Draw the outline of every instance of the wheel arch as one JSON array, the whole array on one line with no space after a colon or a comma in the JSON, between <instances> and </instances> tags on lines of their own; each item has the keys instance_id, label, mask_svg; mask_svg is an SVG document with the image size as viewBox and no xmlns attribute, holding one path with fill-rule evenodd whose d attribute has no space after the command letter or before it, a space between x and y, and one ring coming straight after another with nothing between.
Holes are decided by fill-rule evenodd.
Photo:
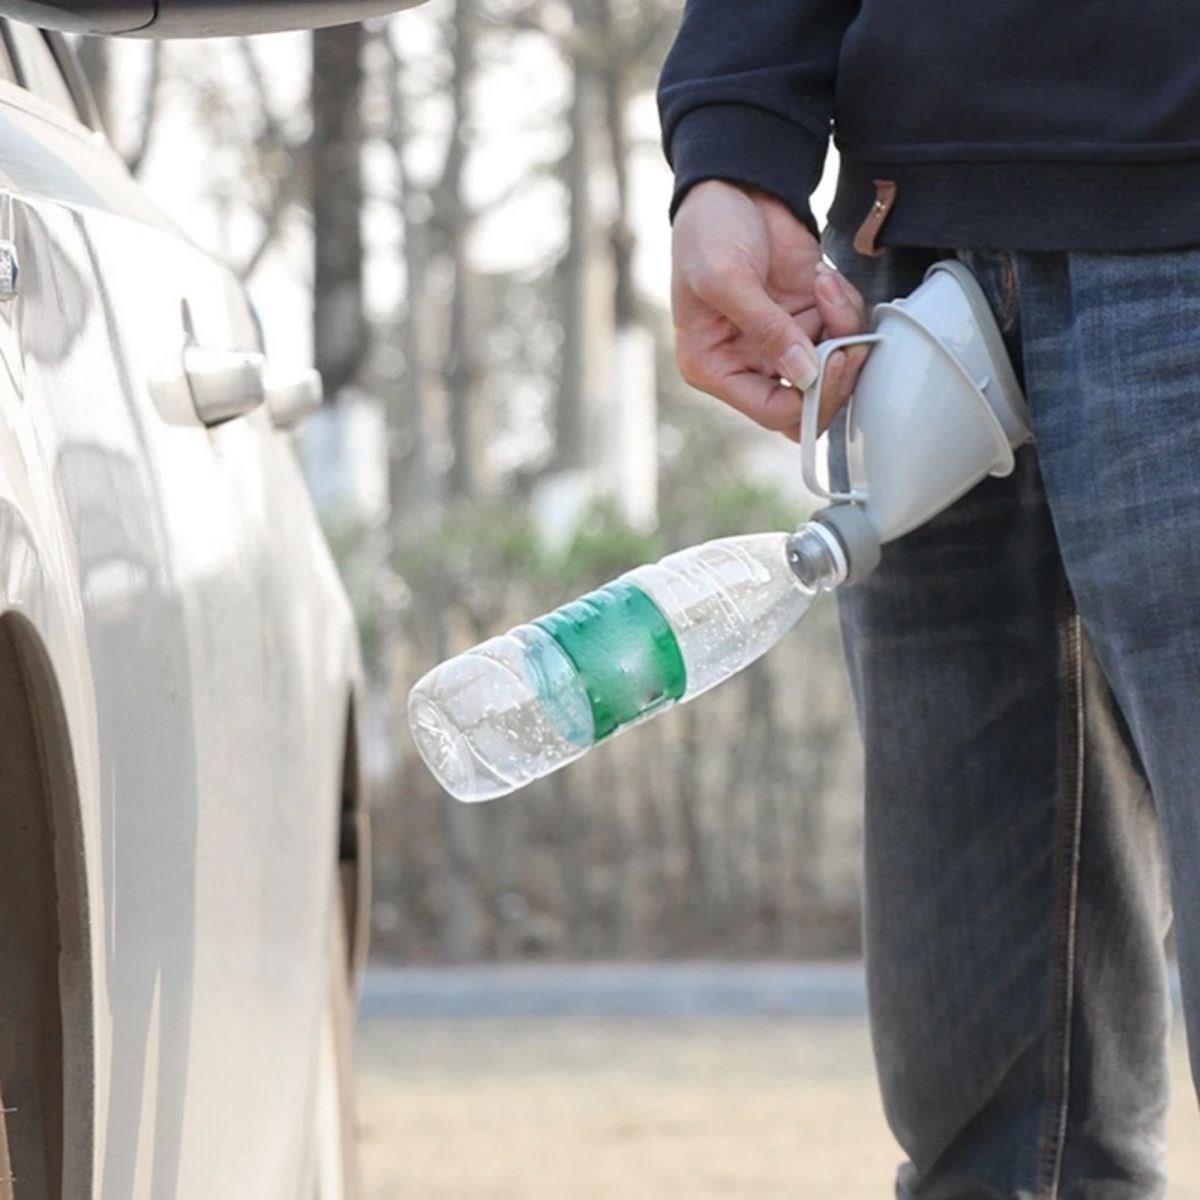
<instances>
[{"instance_id":1,"label":"wheel arch","mask_svg":"<svg viewBox=\"0 0 1200 1200\"><path fill-rule=\"evenodd\" d=\"M371 875L370 805L362 762L361 731L361 699L357 689L352 689L346 698L341 767L338 850L339 895L345 927L348 966L354 987L360 982L365 965L369 940Z\"/></svg>"},{"instance_id":2,"label":"wheel arch","mask_svg":"<svg viewBox=\"0 0 1200 1200\"><path fill-rule=\"evenodd\" d=\"M7 1125L19 1200L22 1174L28 1186L41 1174L48 1195L91 1195L93 1178L95 1045L91 924L82 811L66 713L51 658L32 621L20 611L0 611L0 796L0 926L6 930L4 963L0 965L0 1072L6 1088ZM24 1020L6 1019L16 1011Z\"/></svg>"}]
</instances>

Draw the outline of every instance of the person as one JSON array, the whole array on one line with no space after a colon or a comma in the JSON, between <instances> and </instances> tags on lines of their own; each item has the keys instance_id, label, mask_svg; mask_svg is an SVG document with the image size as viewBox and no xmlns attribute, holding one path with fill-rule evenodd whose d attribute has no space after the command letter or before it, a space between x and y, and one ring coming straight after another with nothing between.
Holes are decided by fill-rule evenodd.
<instances>
[{"instance_id":1,"label":"person","mask_svg":"<svg viewBox=\"0 0 1200 1200\"><path fill-rule=\"evenodd\" d=\"M1200 373L1200 21L1180 0L1095 0L1081 7L1007 0L976 6L945 0L689 0L658 90L665 148L673 167L673 302L679 367L686 379L770 429L796 435L802 389L814 378L814 342L863 327L870 304L911 291L936 259L957 255L984 286L1027 394L1035 434L1010 477L985 481L935 520L884 548L880 569L838 599L866 757L864 935L872 1035L886 1115L905 1155L895 1194L911 1200L1142 1200L1163 1195L1170 987L1165 942L1173 919L1194 1080L1200 1077ZM841 155L837 191L821 242L809 206L832 131ZM863 350L834 353L821 417L828 422L850 394Z\"/></svg>"}]
</instances>

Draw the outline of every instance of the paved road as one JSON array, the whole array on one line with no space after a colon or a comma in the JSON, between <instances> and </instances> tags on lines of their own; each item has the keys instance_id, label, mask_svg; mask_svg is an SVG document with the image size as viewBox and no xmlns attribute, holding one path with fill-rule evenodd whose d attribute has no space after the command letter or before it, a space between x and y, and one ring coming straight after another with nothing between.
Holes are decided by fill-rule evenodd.
<instances>
[{"instance_id":1,"label":"paved road","mask_svg":"<svg viewBox=\"0 0 1200 1200\"><path fill-rule=\"evenodd\" d=\"M484 965L457 967L372 966L367 973L360 1011L364 1017L454 1018L531 1016L650 1017L787 1015L805 1017L865 1016L866 1010L864 971L859 962L802 963L693 961L687 962ZM1179 988L1177 972L1172 971L1172 990L1179 1010Z\"/></svg>"},{"instance_id":2,"label":"paved road","mask_svg":"<svg viewBox=\"0 0 1200 1200\"><path fill-rule=\"evenodd\" d=\"M375 970L369 974L358 1039L359 1105L365 1200L654 1200L667 1195L700 1200L875 1200L887 1194L900 1153L884 1121L873 1073L860 967L854 964L677 964ZM1174 1090L1168 1137L1172 1175L1167 1200L1200 1200L1200 1125L1187 1075L1182 1029L1177 1028L1171 1047Z\"/></svg>"},{"instance_id":3,"label":"paved road","mask_svg":"<svg viewBox=\"0 0 1200 1200\"><path fill-rule=\"evenodd\" d=\"M663 963L534 964L454 967L374 967L368 972L360 1012L365 1017L451 1018L537 1016L627 1017L758 1016L846 1017L866 1014L863 969L859 963L679 962Z\"/></svg>"}]
</instances>

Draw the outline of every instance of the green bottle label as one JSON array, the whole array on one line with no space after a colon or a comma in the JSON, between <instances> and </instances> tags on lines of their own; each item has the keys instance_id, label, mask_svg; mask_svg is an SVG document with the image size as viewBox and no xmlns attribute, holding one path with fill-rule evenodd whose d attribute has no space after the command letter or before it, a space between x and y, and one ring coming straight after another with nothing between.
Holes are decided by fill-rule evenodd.
<instances>
[{"instance_id":1,"label":"green bottle label","mask_svg":"<svg viewBox=\"0 0 1200 1200\"><path fill-rule=\"evenodd\" d=\"M555 640L579 671L591 706L597 741L651 710L682 697L686 689L686 667L675 634L659 608L647 594L628 582L618 580L558 609L534 622Z\"/></svg>"},{"instance_id":2,"label":"green bottle label","mask_svg":"<svg viewBox=\"0 0 1200 1200\"><path fill-rule=\"evenodd\" d=\"M562 648L545 630L536 625L525 625L512 630L512 636L520 640L525 648L524 664L527 677L544 712L556 730L564 739L578 746L589 746L595 741L594 724L589 697L578 670Z\"/></svg>"}]
</instances>

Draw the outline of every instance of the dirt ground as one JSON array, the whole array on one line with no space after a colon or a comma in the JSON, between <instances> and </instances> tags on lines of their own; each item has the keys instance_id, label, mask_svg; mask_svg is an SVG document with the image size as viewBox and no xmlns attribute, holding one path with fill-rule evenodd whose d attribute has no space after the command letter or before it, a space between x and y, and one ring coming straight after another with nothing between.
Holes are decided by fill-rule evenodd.
<instances>
[{"instance_id":1,"label":"dirt ground","mask_svg":"<svg viewBox=\"0 0 1200 1200\"><path fill-rule=\"evenodd\" d=\"M859 1018L596 1019L592 1018L439 1021L374 1019L363 1022L359 1042L359 1102L366 1200L614 1200L799 1197L808 1200L881 1200L889 1195L898 1152L884 1122L873 1079L865 1022ZM1171 1200L1200 1200L1200 1126L1187 1076L1182 1034L1173 1043L1175 1084L1170 1123Z\"/></svg>"}]
</instances>

